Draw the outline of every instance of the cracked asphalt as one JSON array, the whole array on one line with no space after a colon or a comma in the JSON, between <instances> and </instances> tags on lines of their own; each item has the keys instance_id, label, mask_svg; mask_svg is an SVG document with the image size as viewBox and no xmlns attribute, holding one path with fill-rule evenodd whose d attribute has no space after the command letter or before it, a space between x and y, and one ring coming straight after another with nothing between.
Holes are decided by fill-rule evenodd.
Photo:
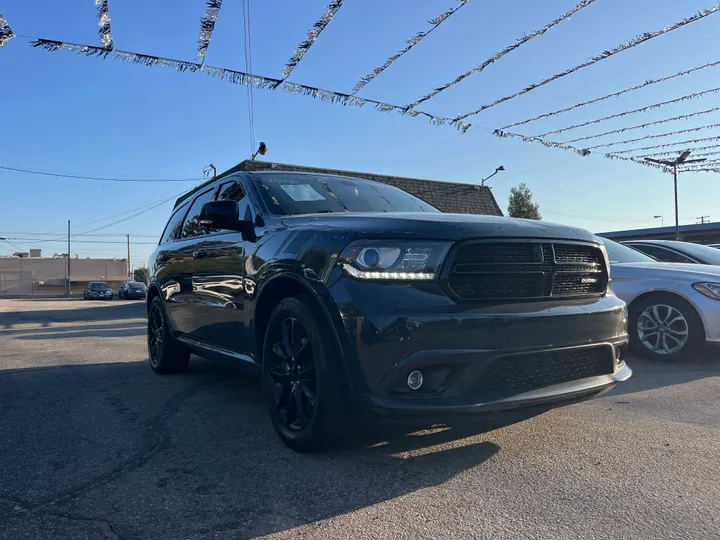
<instances>
[{"instance_id":1,"label":"cracked asphalt","mask_svg":"<svg viewBox=\"0 0 720 540\"><path fill-rule=\"evenodd\" d=\"M0 539L229 539L268 536L279 538L553 538L720 539L720 360L715 350L681 364L657 364L635 359L633 379L598 399L523 418L506 417L420 431L381 428L364 430L351 445L322 455L298 455L283 446L272 431L255 380L244 375L236 365L193 358L187 374L161 377L152 373L146 362L144 306L141 302L88 302L80 300L0 300Z\"/></svg>"}]
</instances>

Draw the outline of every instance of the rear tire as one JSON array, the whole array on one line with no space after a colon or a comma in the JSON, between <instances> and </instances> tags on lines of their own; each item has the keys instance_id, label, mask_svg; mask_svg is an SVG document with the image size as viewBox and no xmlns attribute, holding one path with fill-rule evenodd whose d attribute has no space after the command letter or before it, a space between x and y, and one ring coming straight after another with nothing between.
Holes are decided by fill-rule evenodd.
<instances>
[{"instance_id":1,"label":"rear tire","mask_svg":"<svg viewBox=\"0 0 720 540\"><path fill-rule=\"evenodd\" d=\"M667 361L685 360L699 349L705 339L704 325L696 310L686 301L676 295L663 293L650 296L642 300L631 309L627 328L630 335L630 345L637 353L654 360Z\"/></svg>"},{"instance_id":2,"label":"rear tire","mask_svg":"<svg viewBox=\"0 0 720 540\"><path fill-rule=\"evenodd\" d=\"M172 336L168 325L163 304L160 297L155 297L152 301L148 315L148 351L150 367L157 373L162 374L177 373L186 370L190 359L190 351Z\"/></svg>"},{"instance_id":3,"label":"rear tire","mask_svg":"<svg viewBox=\"0 0 720 540\"><path fill-rule=\"evenodd\" d=\"M351 421L346 413L348 409L343 398L346 386L340 369L338 348L330 333L319 326L326 320L311 296L302 294L282 299L271 314L266 330L263 349L263 388L273 426L282 441L293 450L303 452L323 450L336 445L343 438L342 433Z\"/></svg>"}]
</instances>

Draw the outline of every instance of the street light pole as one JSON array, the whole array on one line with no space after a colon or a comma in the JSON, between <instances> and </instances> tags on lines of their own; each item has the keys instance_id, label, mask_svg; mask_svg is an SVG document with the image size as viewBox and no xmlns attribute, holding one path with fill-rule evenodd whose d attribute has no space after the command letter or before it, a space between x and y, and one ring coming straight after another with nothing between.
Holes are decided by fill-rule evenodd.
<instances>
[{"instance_id":1,"label":"street light pole","mask_svg":"<svg viewBox=\"0 0 720 540\"><path fill-rule=\"evenodd\" d=\"M661 215L656 215L652 217L655 219L661 219L661 227L664 227L664 217Z\"/></svg>"},{"instance_id":2,"label":"street light pole","mask_svg":"<svg viewBox=\"0 0 720 540\"><path fill-rule=\"evenodd\" d=\"M481 185L483 185L484 186L487 181L498 173L505 170L504 166L500 165L502 166L497 167L495 171L489 176L486 178L482 178L481 181Z\"/></svg>"},{"instance_id":3,"label":"street light pole","mask_svg":"<svg viewBox=\"0 0 720 540\"><path fill-rule=\"evenodd\" d=\"M678 201L677 170L678 165L702 162L707 160L704 158L691 160L687 160L692 151L687 150L679 154L681 155L672 161L666 160L658 160L646 157L645 161L673 168L674 186L675 221L675 240L680 241Z\"/></svg>"}]
</instances>

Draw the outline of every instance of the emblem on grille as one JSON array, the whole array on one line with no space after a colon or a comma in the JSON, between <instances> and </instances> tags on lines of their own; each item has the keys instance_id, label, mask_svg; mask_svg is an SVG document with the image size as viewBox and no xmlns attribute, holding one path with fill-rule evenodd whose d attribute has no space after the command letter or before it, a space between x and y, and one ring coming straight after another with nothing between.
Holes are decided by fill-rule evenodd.
<instances>
[{"instance_id":1,"label":"emblem on grille","mask_svg":"<svg viewBox=\"0 0 720 540\"><path fill-rule=\"evenodd\" d=\"M581 283L584 284L592 284L597 283L599 282L598 278L586 277L585 277L581 279Z\"/></svg>"}]
</instances>

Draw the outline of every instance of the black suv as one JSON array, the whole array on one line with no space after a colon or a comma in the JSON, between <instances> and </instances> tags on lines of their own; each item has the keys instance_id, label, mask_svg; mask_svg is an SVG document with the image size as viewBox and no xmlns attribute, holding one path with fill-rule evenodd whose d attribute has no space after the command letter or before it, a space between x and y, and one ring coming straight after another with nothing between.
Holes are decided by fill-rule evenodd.
<instances>
[{"instance_id":1,"label":"black suv","mask_svg":"<svg viewBox=\"0 0 720 540\"><path fill-rule=\"evenodd\" d=\"M283 441L297 451L330 446L354 418L447 421L453 414L489 412L535 405L555 405L593 396L632 375L624 360L627 342L625 305L611 291L606 253L597 238L584 230L538 222L487 216L444 214L419 199L389 185L353 178L316 174L266 171L237 173L204 184L178 200L150 264L151 283L148 289L148 347L151 367L160 374L185 370L192 352L207 357L233 358L260 375L272 422Z\"/></svg>"}]
</instances>

